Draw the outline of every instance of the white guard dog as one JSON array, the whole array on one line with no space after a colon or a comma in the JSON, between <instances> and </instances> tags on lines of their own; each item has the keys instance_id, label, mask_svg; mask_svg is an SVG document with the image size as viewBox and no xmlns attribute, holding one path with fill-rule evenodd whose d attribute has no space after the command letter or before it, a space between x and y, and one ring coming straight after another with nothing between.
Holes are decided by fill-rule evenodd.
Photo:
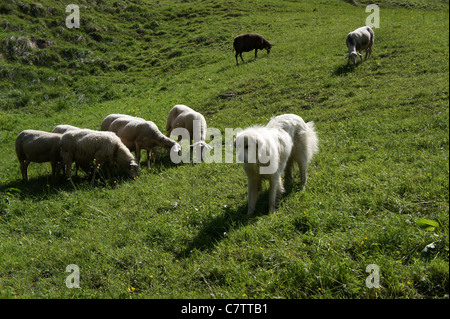
<instances>
[{"instance_id":1,"label":"white guard dog","mask_svg":"<svg viewBox=\"0 0 450 319\"><path fill-rule=\"evenodd\" d=\"M268 179L270 183L269 194L269 212L275 212L278 199L284 191L284 187L280 177L285 173L285 185L292 181L292 170L294 162L298 163L300 169L301 181L301 189L306 185L307 177L307 167L312 157L318 150L318 139L315 131L313 122L305 123L302 118L294 114L286 114L272 118L268 125L264 127L257 126L248 128L238 133L235 142L239 161L244 162L243 166L248 178L248 214L252 214L255 210L258 193L261 188L262 179Z\"/></svg>"},{"instance_id":2,"label":"white guard dog","mask_svg":"<svg viewBox=\"0 0 450 319\"><path fill-rule=\"evenodd\" d=\"M317 134L315 131L314 122L310 122L306 123L302 118L294 114L285 114L272 118L266 127L283 129L289 134L292 139L294 145L285 168L285 187L292 181L292 170L294 163L298 164L300 171L300 189L303 190L307 182L307 170L310 162L314 154L318 152L318 139Z\"/></svg>"}]
</instances>

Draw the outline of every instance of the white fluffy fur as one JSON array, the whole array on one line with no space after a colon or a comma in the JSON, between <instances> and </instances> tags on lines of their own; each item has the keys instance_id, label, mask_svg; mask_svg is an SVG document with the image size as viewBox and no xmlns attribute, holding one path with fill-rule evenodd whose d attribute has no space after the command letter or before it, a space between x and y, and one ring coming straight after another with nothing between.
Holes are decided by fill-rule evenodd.
<instances>
[{"instance_id":1,"label":"white fluffy fur","mask_svg":"<svg viewBox=\"0 0 450 319\"><path fill-rule=\"evenodd\" d=\"M243 166L248 178L248 214L252 214L255 210L258 194L258 192L261 188L262 179L268 179L270 183L269 194L269 209L272 213L276 210L277 199L284 191L281 177L293 146L292 140L287 132L281 129L275 128L259 127L255 126L244 130L237 134L236 139L236 143L238 159L244 162Z\"/></svg>"},{"instance_id":2,"label":"white fluffy fur","mask_svg":"<svg viewBox=\"0 0 450 319\"><path fill-rule=\"evenodd\" d=\"M278 128L285 130L290 136L293 142L293 149L291 150L291 154L286 165L285 174L285 185L292 181L292 170L294 163L298 164L300 171L300 186L302 190L305 187L307 182L307 168L314 154L318 152L318 138L315 131L314 122L310 122L306 123L302 118L294 114L285 114L272 118L271 120L267 125L267 127Z\"/></svg>"},{"instance_id":3,"label":"white fluffy fur","mask_svg":"<svg viewBox=\"0 0 450 319\"><path fill-rule=\"evenodd\" d=\"M284 187L292 180L292 169L295 162L300 167L301 187L303 189L307 181L307 168L312 157L318 150L318 139L315 131L313 122L305 123L302 118L294 114L286 114L272 118L270 122L264 127L257 126L248 128L237 134L235 142L237 150L238 158L243 164L248 180L248 214L252 214L255 209L258 192L261 188L262 179L268 179L270 182L269 195L269 211L274 212L277 205L277 200L284 191ZM282 184L281 177L284 172L285 176L285 185ZM264 158L264 154L269 156L269 162Z\"/></svg>"}]
</instances>

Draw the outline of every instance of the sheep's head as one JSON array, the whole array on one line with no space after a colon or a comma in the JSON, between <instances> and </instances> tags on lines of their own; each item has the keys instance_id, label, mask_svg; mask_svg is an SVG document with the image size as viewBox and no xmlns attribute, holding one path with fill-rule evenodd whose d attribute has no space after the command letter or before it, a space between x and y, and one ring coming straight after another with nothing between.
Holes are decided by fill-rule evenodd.
<instances>
[{"instance_id":1,"label":"sheep's head","mask_svg":"<svg viewBox=\"0 0 450 319\"><path fill-rule=\"evenodd\" d=\"M135 160L132 160L129 165L129 174L131 178L136 178L134 177L138 176L139 166L136 162Z\"/></svg>"},{"instance_id":2,"label":"sheep's head","mask_svg":"<svg viewBox=\"0 0 450 319\"><path fill-rule=\"evenodd\" d=\"M175 144L171 147L171 151L178 153L181 151L181 147L180 144L175 142Z\"/></svg>"},{"instance_id":3,"label":"sheep's head","mask_svg":"<svg viewBox=\"0 0 450 319\"><path fill-rule=\"evenodd\" d=\"M269 54L271 49L273 46L272 44L268 43L267 42L265 49L266 49L268 54Z\"/></svg>"},{"instance_id":4,"label":"sheep's head","mask_svg":"<svg viewBox=\"0 0 450 319\"><path fill-rule=\"evenodd\" d=\"M355 65L356 63L357 56L362 56L362 54L358 52L352 52L348 54L347 54L346 58L348 58L352 63L353 64Z\"/></svg>"}]
</instances>

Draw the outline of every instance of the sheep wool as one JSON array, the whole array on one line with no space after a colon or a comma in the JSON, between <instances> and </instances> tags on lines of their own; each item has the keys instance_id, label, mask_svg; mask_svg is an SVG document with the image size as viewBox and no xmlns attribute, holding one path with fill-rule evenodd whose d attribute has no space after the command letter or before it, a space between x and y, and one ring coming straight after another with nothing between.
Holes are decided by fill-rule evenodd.
<instances>
[{"instance_id":1,"label":"sheep wool","mask_svg":"<svg viewBox=\"0 0 450 319\"><path fill-rule=\"evenodd\" d=\"M61 154L63 162L66 167L66 174L67 178L71 179L71 167L72 161L87 162L95 162L91 183L95 181L95 175L99 167L105 166L109 177L110 173L110 169L116 164L119 169L125 171L131 178L137 175L137 164L134 157L128 149L114 133L110 132L95 131L86 129L70 131L63 134L61 140Z\"/></svg>"},{"instance_id":2,"label":"sheep wool","mask_svg":"<svg viewBox=\"0 0 450 319\"><path fill-rule=\"evenodd\" d=\"M52 167L52 177L55 178L61 161L60 152L60 148L61 134L45 132L46 131L32 130L24 130L17 136L15 144L16 152L20 165L22 177L25 181L29 179L27 169L30 162L42 163L45 162L50 162Z\"/></svg>"}]
</instances>

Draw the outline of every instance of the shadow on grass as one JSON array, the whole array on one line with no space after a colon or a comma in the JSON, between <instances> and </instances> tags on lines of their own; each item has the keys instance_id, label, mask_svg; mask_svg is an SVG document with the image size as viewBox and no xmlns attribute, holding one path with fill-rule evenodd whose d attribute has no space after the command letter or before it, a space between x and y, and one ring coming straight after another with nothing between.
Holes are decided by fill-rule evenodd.
<instances>
[{"instance_id":1,"label":"shadow on grass","mask_svg":"<svg viewBox=\"0 0 450 319\"><path fill-rule=\"evenodd\" d=\"M186 248L178 254L177 258L188 258L192 252L196 250L203 251L210 251L221 241L225 238L227 233L231 230L255 223L259 217L268 214L268 201L264 199L269 195L267 191L260 194L255 213L251 215L247 215L247 204L239 206L238 209L224 208L223 212L205 224L204 226L194 238L188 243Z\"/></svg>"},{"instance_id":2,"label":"shadow on grass","mask_svg":"<svg viewBox=\"0 0 450 319\"><path fill-rule=\"evenodd\" d=\"M9 194L14 197L22 199L31 199L35 201L47 200L51 196L57 194L62 191L69 192L79 189L94 188L102 188L106 186L113 187L116 183L131 182L133 179L114 169L111 171L111 178L107 181L105 172L100 171L95 180L94 185L90 185L91 175L83 170L79 170L77 176L74 175L75 170L73 166L71 180L68 180L61 171L54 180L50 174L37 176L29 176L29 181L24 181L20 176L15 180L0 186L0 193ZM152 161L150 169L147 168L145 163L141 163L140 173L141 175L144 171L156 174L166 169L174 167L177 165L172 163L168 155L162 156L157 161Z\"/></svg>"},{"instance_id":3,"label":"shadow on grass","mask_svg":"<svg viewBox=\"0 0 450 319\"><path fill-rule=\"evenodd\" d=\"M336 76L344 76L354 71L355 67L353 64L349 63L346 64L342 65L341 65L335 68L334 72L332 73Z\"/></svg>"},{"instance_id":4,"label":"shadow on grass","mask_svg":"<svg viewBox=\"0 0 450 319\"><path fill-rule=\"evenodd\" d=\"M67 182L63 175L59 175L54 181L50 175L45 175L47 176L30 177L28 181L25 181L21 179L18 179L9 183L0 186L0 192L14 194L14 198L15 197L22 199L30 198L38 201L48 199L52 195L56 194L61 191L67 191L75 189L68 180Z\"/></svg>"},{"instance_id":5,"label":"shadow on grass","mask_svg":"<svg viewBox=\"0 0 450 319\"><path fill-rule=\"evenodd\" d=\"M254 224L261 216L265 216L269 214L269 191L266 190L259 193L255 211L251 216L247 214L248 207L247 203L238 207L237 209L232 209L228 207L224 208L223 213L210 220L188 244L186 248L177 255L177 258L188 258L194 250L205 251L210 251L221 241L225 238L227 233L232 230ZM299 186L296 184L291 184L286 190L281 199L287 196L292 192L299 191Z\"/></svg>"}]
</instances>

